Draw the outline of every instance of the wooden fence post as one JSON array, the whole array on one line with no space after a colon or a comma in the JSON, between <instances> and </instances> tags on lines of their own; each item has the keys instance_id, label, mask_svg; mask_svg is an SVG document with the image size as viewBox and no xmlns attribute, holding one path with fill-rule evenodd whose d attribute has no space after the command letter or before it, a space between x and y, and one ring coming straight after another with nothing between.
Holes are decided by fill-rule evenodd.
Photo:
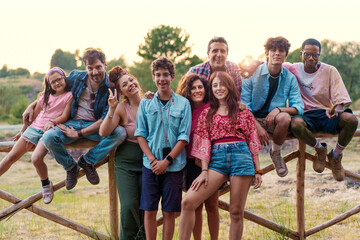
<instances>
[{"instance_id":1,"label":"wooden fence post","mask_svg":"<svg viewBox=\"0 0 360 240\"><path fill-rule=\"evenodd\" d=\"M116 149L115 147L109 154L108 170L109 184L109 209L110 227L110 231L111 239L115 240L119 239L119 203L115 176L114 165L114 161Z\"/></svg>"},{"instance_id":2,"label":"wooden fence post","mask_svg":"<svg viewBox=\"0 0 360 240\"><path fill-rule=\"evenodd\" d=\"M297 226L299 237L300 240L304 240L305 238L305 216L304 201L305 169L305 159L306 161L305 154L306 146L304 142L298 141L299 156L298 159L296 170L297 181L296 182L296 204L297 222Z\"/></svg>"}]
</instances>

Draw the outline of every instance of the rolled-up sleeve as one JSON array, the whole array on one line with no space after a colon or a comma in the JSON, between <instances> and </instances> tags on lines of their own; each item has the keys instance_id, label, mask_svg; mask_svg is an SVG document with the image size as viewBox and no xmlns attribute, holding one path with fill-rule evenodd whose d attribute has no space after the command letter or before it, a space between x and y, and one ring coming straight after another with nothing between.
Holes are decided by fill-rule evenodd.
<instances>
[{"instance_id":1,"label":"rolled-up sleeve","mask_svg":"<svg viewBox=\"0 0 360 240\"><path fill-rule=\"evenodd\" d=\"M183 116L180 121L179 132L178 132L179 134L177 138L177 141L183 140L189 143L189 139L191 127L191 107L189 101L186 100L184 103L185 105L184 112Z\"/></svg>"},{"instance_id":2,"label":"rolled-up sleeve","mask_svg":"<svg viewBox=\"0 0 360 240\"><path fill-rule=\"evenodd\" d=\"M242 84L241 99L241 100L247 107L251 111L252 111L251 104L252 85L252 81L253 77L248 78L250 79L245 79Z\"/></svg>"},{"instance_id":3,"label":"rolled-up sleeve","mask_svg":"<svg viewBox=\"0 0 360 240\"><path fill-rule=\"evenodd\" d=\"M136 129L134 135L134 136L138 136L146 138L148 137L148 128L146 122L146 110L145 112L146 104L146 99L143 99L140 103L137 113L136 122Z\"/></svg>"},{"instance_id":4,"label":"rolled-up sleeve","mask_svg":"<svg viewBox=\"0 0 360 240\"><path fill-rule=\"evenodd\" d=\"M298 115L302 115L304 112L304 104L301 95L300 89L296 78L293 74L289 74L289 79L291 86L290 85L289 100L289 107L293 107L297 109L298 113Z\"/></svg>"}]
</instances>

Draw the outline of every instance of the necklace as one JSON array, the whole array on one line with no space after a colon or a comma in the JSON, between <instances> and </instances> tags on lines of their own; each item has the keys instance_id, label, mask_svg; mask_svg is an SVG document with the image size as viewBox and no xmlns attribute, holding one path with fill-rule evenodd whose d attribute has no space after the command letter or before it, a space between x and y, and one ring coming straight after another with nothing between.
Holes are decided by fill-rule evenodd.
<instances>
[{"instance_id":1,"label":"necklace","mask_svg":"<svg viewBox=\"0 0 360 240\"><path fill-rule=\"evenodd\" d=\"M277 79L279 76L279 74L278 74L274 76L270 74L269 73L269 77L273 79Z\"/></svg>"}]
</instances>

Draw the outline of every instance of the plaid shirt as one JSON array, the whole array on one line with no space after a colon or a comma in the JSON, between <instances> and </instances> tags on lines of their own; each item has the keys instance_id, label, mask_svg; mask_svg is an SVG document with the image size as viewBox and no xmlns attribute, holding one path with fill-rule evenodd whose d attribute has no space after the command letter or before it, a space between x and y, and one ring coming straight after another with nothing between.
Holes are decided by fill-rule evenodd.
<instances>
[{"instance_id":1,"label":"plaid shirt","mask_svg":"<svg viewBox=\"0 0 360 240\"><path fill-rule=\"evenodd\" d=\"M241 93L242 81L240 71L236 71L234 70L239 70L239 66L235 63L228 61L226 61L225 64L225 68L227 73L234 79L237 88ZM200 75L204 77L208 80L209 80L211 73L210 62L208 61L201 64L195 66L189 69L188 74L191 73L195 73Z\"/></svg>"}]
</instances>

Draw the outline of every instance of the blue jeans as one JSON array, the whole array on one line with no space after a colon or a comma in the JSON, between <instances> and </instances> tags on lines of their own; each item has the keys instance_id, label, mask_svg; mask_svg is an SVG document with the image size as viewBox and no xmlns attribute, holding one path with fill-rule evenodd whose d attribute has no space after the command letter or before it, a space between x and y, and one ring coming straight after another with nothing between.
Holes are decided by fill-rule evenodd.
<instances>
[{"instance_id":1,"label":"blue jeans","mask_svg":"<svg viewBox=\"0 0 360 240\"><path fill-rule=\"evenodd\" d=\"M45 132L43 136L42 141L48 151L52 153L58 163L62 165L67 172L77 164L72 157L67 151L64 145L71 143L81 138L73 138L67 137L57 126L55 129L51 129ZM93 165L98 162L105 158L111 150L119 145L125 140L126 136L126 130L122 127L118 126L110 135L106 137L102 137L97 133L90 135L82 137L91 140L95 141L99 141L99 143L87 152L83 157L86 162ZM71 126L76 130L82 129L88 127L95 122L90 121L80 120L70 120L64 124L68 127Z\"/></svg>"}]
</instances>

